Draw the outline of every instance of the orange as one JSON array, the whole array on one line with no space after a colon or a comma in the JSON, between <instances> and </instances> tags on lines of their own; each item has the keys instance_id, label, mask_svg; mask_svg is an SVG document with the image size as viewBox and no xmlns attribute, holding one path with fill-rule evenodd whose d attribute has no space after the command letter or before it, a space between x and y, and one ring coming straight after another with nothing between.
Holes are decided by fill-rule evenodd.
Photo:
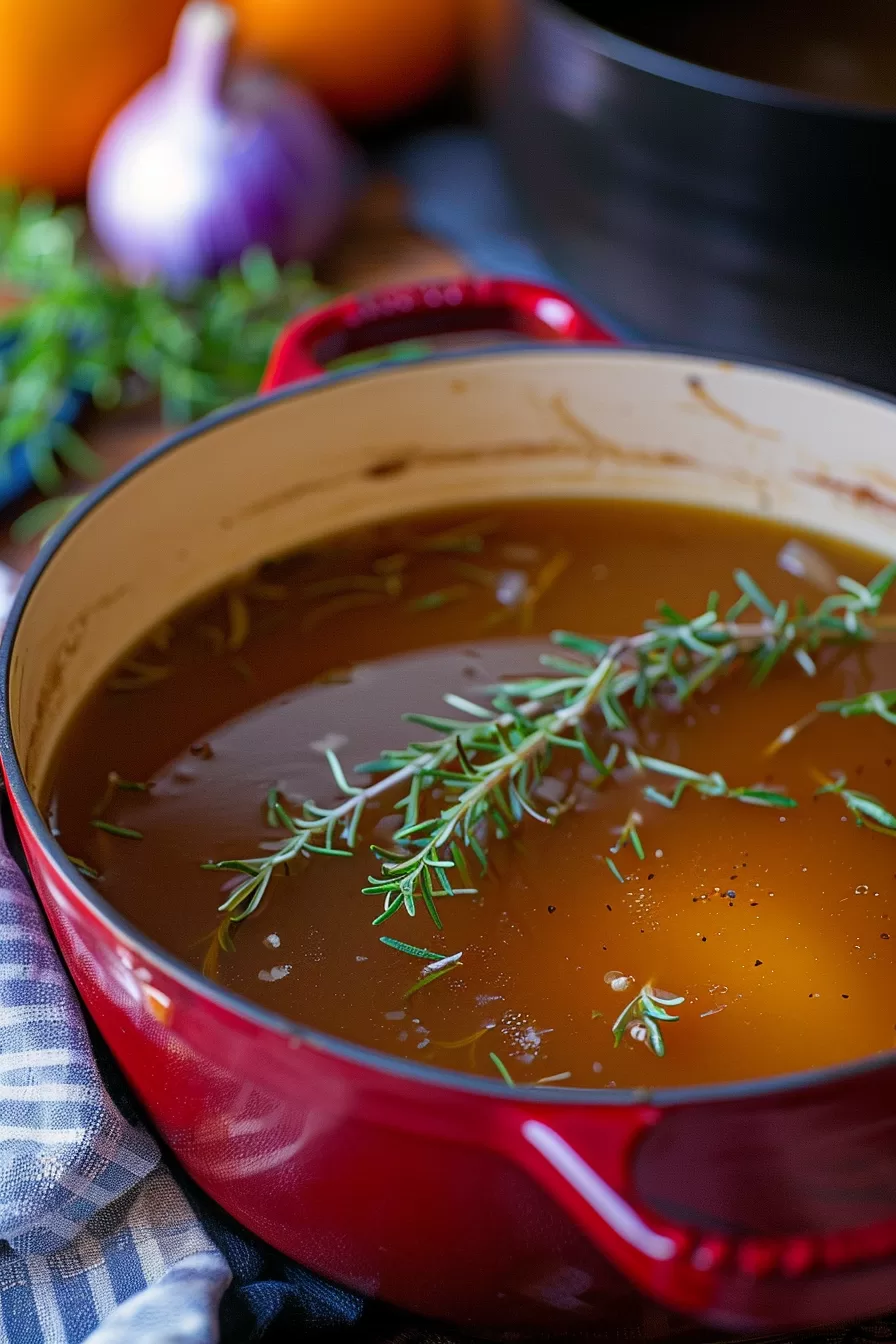
<instances>
[{"instance_id":1,"label":"orange","mask_svg":"<svg viewBox=\"0 0 896 1344\"><path fill-rule=\"evenodd\" d=\"M83 191L92 152L107 122L134 91L166 62L171 37L182 0L0 0L0 180L28 188L44 188L66 197Z\"/></svg>"},{"instance_id":2,"label":"orange","mask_svg":"<svg viewBox=\"0 0 896 1344\"><path fill-rule=\"evenodd\" d=\"M454 66L461 40L461 0L231 0L238 16L238 36L244 51L261 56L304 83L337 117L354 122L377 120L407 109L438 87Z\"/></svg>"}]
</instances>

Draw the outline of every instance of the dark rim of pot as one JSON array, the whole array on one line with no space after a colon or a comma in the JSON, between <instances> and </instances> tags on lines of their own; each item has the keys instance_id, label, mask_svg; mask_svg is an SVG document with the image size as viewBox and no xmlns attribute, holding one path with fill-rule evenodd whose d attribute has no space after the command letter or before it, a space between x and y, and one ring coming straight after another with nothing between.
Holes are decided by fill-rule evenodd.
<instances>
[{"instance_id":1,"label":"dark rim of pot","mask_svg":"<svg viewBox=\"0 0 896 1344\"><path fill-rule=\"evenodd\" d=\"M533 6L550 12L555 22L565 23L588 48L617 62L643 72L719 95L793 110L860 120L896 122L896 109L832 98L729 73L663 52L588 19L560 0L528 0Z\"/></svg>"},{"instance_id":2,"label":"dark rim of pot","mask_svg":"<svg viewBox=\"0 0 896 1344\"><path fill-rule=\"evenodd\" d=\"M414 366L407 364L332 373L236 403L167 438L112 474L58 525L22 579L0 643L0 751L12 798L43 849L86 904L112 932L143 950L169 977L228 1010L280 1036L302 1041L337 1059L395 1079L528 1104L606 1105L619 1106L651 1104L667 1106L751 1099L838 1082L895 1066L896 1049L829 1067L730 1083L631 1089L539 1087L522 1084L510 1089L501 1081L404 1060L297 1023L211 981L140 931L86 881L57 841L28 790L13 743L8 694L12 653L22 615L35 587L72 532L92 510L128 480L180 446L222 425L253 414L261 404L299 399L345 382L407 374ZM586 353L599 359L638 356L688 358L704 363L722 363L796 377L882 402L896 410L896 398L843 380L777 363L747 360L666 346L591 346L556 343L485 347L472 353L440 352L415 360L414 364L468 363L484 357L525 358L564 357Z\"/></svg>"}]
</instances>

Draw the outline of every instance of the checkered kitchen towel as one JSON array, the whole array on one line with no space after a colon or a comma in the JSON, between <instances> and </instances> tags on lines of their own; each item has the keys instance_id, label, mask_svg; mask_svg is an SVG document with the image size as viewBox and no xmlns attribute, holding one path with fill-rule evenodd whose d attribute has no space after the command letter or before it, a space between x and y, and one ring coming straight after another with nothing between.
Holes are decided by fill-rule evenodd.
<instances>
[{"instance_id":1,"label":"checkered kitchen towel","mask_svg":"<svg viewBox=\"0 0 896 1344\"><path fill-rule=\"evenodd\" d=\"M202 1227L184 1194L161 1162L158 1147L146 1131L122 1118L102 1082L76 996L62 967L30 888L0 839L0 1337L2 1344L217 1344L219 1300L232 1278L227 1262Z\"/></svg>"}]
</instances>

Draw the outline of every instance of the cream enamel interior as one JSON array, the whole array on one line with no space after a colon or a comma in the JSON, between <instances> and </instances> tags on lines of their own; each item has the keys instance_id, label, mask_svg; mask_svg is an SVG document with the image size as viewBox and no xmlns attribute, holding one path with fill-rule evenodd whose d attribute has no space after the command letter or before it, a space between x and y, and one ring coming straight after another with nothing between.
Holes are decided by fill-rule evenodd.
<instances>
[{"instance_id":1,"label":"cream enamel interior","mask_svg":"<svg viewBox=\"0 0 896 1344\"><path fill-rule=\"evenodd\" d=\"M885 400L798 375L645 351L517 349L513 352L453 358L338 380L249 407L206 427L126 477L89 512L49 557L26 602L12 648L9 700L13 740L30 791L40 801L59 739L85 695L111 664L173 610L261 560L346 527L431 507L545 496L618 496L673 499L801 522L882 551L896 553L896 406Z\"/></svg>"}]
</instances>

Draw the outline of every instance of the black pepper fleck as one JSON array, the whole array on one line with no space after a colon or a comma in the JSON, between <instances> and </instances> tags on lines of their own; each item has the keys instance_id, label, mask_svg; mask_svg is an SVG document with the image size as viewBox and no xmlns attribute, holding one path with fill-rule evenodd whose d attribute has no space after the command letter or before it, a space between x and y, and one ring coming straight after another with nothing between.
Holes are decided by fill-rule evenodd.
<instances>
[{"instance_id":1,"label":"black pepper fleck","mask_svg":"<svg viewBox=\"0 0 896 1344\"><path fill-rule=\"evenodd\" d=\"M757 967L761 966L763 964L762 961L757 959L754 964L756 968Z\"/></svg>"},{"instance_id":2,"label":"black pepper fleck","mask_svg":"<svg viewBox=\"0 0 896 1344\"><path fill-rule=\"evenodd\" d=\"M890 936L888 933L885 932L880 934L880 938L883 940L889 940Z\"/></svg>"},{"instance_id":3,"label":"black pepper fleck","mask_svg":"<svg viewBox=\"0 0 896 1344\"><path fill-rule=\"evenodd\" d=\"M701 941L705 943L707 940L705 936L703 936L701 940Z\"/></svg>"},{"instance_id":4,"label":"black pepper fleck","mask_svg":"<svg viewBox=\"0 0 896 1344\"><path fill-rule=\"evenodd\" d=\"M846 994L842 994L841 997L843 999L848 999L850 995Z\"/></svg>"},{"instance_id":5,"label":"black pepper fleck","mask_svg":"<svg viewBox=\"0 0 896 1344\"><path fill-rule=\"evenodd\" d=\"M612 906L608 904L607 903L606 908L607 910L611 912L612 912Z\"/></svg>"},{"instance_id":6,"label":"black pepper fleck","mask_svg":"<svg viewBox=\"0 0 896 1344\"><path fill-rule=\"evenodd\" d=\"M726 894L729 899L735 899L737 894L735 890L731 889Z\"/></svg>"},{"instance_id":7,"label":"black pepper fleck","mask_svg":"<svg viewBox=\"0 0 896 1344\"><path fill-rule=\"evenodd\" d=\"M550 905L547 907L548 913L553 913L556 911L556 907L554 905Z\"/></svg>"}]
</instances>

